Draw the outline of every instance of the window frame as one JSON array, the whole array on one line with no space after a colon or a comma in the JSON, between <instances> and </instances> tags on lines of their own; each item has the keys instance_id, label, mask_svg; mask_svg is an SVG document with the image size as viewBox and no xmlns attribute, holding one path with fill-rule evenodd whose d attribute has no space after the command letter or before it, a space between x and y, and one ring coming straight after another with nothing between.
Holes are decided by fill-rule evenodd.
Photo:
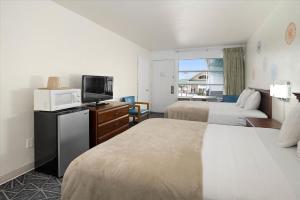
<instances>
[{"instance_id":1,"label":"window frame","mask_svg":"<svg viewBox=\"0 0 300 200\"><path fill-rule=\"evenodd\" d=\"M177 87L180 88L180 85L192 85L209 86L223 86L223 93L224 91L224 87L225 83L223 78L223 84L219 83L214 84L210 83L200 83L194 84L186 83L178 83L180 82L179 75L181 73L191 72L194 73L199 73L203 72L207 73L207 74L211 72L216 73L222 72L224 77L224 64L223 66L223 70L219 71L221 70L180 70L180 61L183 60L198 60L202 59L206 60L213 59L225 59L222 57L218 57L200 58L196 57L198 58L179 59L178 60L178 69L177 73L178 81ZM177 96L180 97L185 97L183 96L179 96L179 91L178 89Z\"/></svg>"}]
</instances>

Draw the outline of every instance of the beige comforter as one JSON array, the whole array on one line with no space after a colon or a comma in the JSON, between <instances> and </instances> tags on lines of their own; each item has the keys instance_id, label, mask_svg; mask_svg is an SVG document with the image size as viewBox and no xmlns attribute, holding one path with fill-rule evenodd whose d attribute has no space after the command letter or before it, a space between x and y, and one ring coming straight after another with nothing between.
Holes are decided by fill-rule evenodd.
<instances>
[{"instance_id":1,"label":"beige comforter","mask_svg":"<svg viewBox=\"0 0 300 200\"><path fill-rule=\"evenodd\" d=\"M209 109L208 102L190 101L179 101L167 107L165 114L165 118L176 119L186 120L193 121L207 122L208 121Z\"/></svg>"},{"instance_id":2,"label":"beige comforter","mask_svg":"<svg viewBox=\"0 0 300 200\"><path fill-rule=\"evenodd\" d=\"M161 200L159 199L168 200L198 200L202 199L202 166L201 159L202 139L207 124L203 123L187 121L166 119L149 119L128 130L106 142L99 145L78 157L69 166L65 174L62 185L62 200L69 200Z\"/></svg>"}]
</instances>

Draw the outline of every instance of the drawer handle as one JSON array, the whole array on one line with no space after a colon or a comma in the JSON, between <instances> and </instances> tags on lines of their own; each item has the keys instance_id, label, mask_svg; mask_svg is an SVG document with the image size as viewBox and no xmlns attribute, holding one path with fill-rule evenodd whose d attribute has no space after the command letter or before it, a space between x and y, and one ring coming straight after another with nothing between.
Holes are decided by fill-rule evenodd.
<instances>
[{"instance_id":1,"label":"drawer handle","mask_svg":"<svg viewBox=\"0 0 300 200\"><path fill-rule=\"evenodd\" d=\"M115 115L119 115L119 112L116 112Z\"/></svg>"}]
</instances>

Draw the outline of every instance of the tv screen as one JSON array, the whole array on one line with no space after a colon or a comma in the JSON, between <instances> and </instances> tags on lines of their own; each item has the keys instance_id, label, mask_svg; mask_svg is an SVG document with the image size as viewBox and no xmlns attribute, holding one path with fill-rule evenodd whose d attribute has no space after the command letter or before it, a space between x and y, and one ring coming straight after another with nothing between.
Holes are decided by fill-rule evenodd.
<instances>
[{"instance_id":1,"label":"tv screen","mask_svg":"<svg viewBox=\"0 0 300 200\"><path fill-rule=\"evenodd\" d=\"M106 100L114 98L113 97L113 77L107 76L97 76L83 75L82 78L82 103L97 102Z\"/></svg>"}]
</instances>

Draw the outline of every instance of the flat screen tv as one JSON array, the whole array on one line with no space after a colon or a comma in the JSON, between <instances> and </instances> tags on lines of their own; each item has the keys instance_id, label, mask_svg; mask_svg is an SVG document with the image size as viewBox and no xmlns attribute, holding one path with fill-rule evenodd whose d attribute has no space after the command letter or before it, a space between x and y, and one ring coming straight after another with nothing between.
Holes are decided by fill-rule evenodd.
<instances>
[{"instance_id":1,"label":"flat screen tv","mask_svg":"<svg viewBox=\"0 0 300 200\"><path fill-rule=\"evenodd\" d=\"M90 103L94 102L97 104L104 104L99 102L102 102L100 101L108 100L113 98L113 77L109 76L99 76L83 75L82 78L82 102L85 103Z\"/></svg>"}]
</instances>

